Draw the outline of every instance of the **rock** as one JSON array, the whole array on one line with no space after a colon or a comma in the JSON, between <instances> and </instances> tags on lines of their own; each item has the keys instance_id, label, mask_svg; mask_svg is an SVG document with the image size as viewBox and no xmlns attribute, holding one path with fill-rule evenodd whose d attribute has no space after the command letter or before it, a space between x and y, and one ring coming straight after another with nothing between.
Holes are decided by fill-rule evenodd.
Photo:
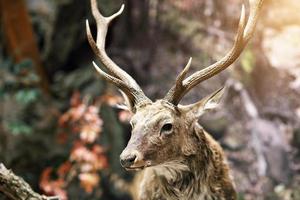
<instances>
[{"instance_id":1,"label":"rock","mask_svg":"<svg viewBox=\"0 0 300 200\"><path fill-rule=\"evenodd\" d=\"M285 133L281 130L279 125L271 121L264 119L259 118L251 120L248 124L247 127L251 133L252 138L251 144L256 153L257 159L257 168L259 176L268 176L278 183L282 183L286 184L289 182L290 168L288 160L287 142L285 137Z\"/></svg>"}]
</instances>

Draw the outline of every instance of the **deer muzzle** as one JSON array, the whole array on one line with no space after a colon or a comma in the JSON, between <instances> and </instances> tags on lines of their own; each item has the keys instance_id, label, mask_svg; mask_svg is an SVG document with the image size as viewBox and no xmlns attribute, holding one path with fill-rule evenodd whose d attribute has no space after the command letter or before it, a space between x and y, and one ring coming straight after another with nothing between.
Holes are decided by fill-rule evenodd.
<instances>
[{"instance_id":1,"label":"deer muzzle","mask_svg":"<svg viewBox=\"0 0 300 200\"><path fill-rule=\"evenodd\" d=\"M141 169L143 169L145 167L145 163L143 159L143 156L137 150L133 150L125 148L121 155L120 156L120 162L122 166L123 167L128 170Z\"/></svg>"}]
</instances>

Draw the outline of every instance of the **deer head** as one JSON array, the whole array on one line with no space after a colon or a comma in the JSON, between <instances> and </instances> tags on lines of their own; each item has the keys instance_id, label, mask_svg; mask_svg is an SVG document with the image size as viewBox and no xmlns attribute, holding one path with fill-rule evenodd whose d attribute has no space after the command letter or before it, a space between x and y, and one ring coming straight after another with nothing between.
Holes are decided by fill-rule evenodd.
<instances>
[{"instance_id":1,"label":"deer head","mask_svg":"<svg viewBox=\"0 0 300 200\"><path fill-rule=\"evenodd\" d=\"M128 144L120 156L122 166L128 169L140 169L151 166L154 166L180 159L185 156L193 155L197 153L197 143L193 129L199 117L205 112L216 107L224 90L220 89L207 97L194 104L184 106L179 104L180 101L188 91L198 84L217 74L231 65L239 56L253 34L261 7L263 0L250 1L250 14L247 20L244 6L242 6L241 15L237 33L234 44L230 51L219 61L201 70L194 73L186 78L187 73L191 64L191 58L186 66L178 76L174 85L163 99L153 102L145 95L134 79L114 63L105 52L105 40L109 23L115 18L123 12L124 4L118 12L109 17L105 17L101 15L98 9L96 0L91 0L91 5L92 13L96 21L97 29L97 38L95 42L90 30L88 20L86 24L87 37L91 47L105 68L106 72L99 68L95 62L93 62L94 67L103 78L115 85L121 90L125 98L128 109L134 114L131 120L132 130L132 135Z\"/></svg>"}]
</instances>

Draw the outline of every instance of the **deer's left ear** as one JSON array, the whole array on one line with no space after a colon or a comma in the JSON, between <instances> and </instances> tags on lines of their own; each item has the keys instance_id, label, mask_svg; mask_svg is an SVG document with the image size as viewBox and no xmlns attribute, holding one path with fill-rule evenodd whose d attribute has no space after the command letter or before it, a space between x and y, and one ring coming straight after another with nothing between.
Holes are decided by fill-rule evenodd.
<instances>
[{"instance_id":1,"label":"deer's left ear","mask_svg":"<svg viewBox=\"0 0 300 200\"><path fill-rule=\"evenodd\" d=\"M196 118L200 117L203 114L207 111L211 110L217 107L219 104L223 95L225 90L224 87L222 87L213 93L199 101L199 102L189 105L184 106L180 105L178 106L179 110L180 110L185 113L190 113Z\"/></svg>"}]
</instances>

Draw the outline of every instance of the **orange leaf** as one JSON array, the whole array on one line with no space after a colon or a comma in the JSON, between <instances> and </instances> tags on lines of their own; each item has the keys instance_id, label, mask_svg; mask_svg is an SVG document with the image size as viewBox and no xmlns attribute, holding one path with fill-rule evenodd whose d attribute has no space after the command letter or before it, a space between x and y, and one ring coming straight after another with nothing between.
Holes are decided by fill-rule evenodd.
<instances>
[{"instance_id":1,"label":"orange leaf","mask_svg":"<svg viewBox=\"0 0 300 200\"><path fill-rule=\"evenodd\" d=\"M57 171L58 176L61 178L65 177L65 176L70 170L72 166L72 164L68 161L65 162L61 165L60 166Z\"/></svg>"},{"instance_id":2,"label":"orange leaf","mask_svg":"<svg viewBox=\"0 0 300 200\"><path fill-rule=\"evenodd\" d=\"M95 187L99 184L100 178L98 174L94 173L81 173L79 176L80 183L81 185L87 193L91 193Z\"/></svg>"}]
</instances>

